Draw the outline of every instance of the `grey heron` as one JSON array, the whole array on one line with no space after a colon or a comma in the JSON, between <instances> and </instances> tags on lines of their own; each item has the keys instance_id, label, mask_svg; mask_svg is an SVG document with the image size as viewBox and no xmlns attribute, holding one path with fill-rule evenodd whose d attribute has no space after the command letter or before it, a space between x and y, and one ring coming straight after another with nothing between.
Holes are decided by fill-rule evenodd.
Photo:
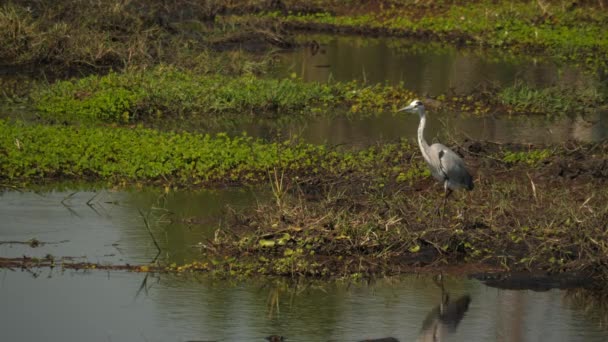
<instances>
[{"instance_id":1,"label":"grey heron","mask_svg":"<svg viewBox=\"0 0 608 342\"><path fill-rule=\"evenodd\" d=\"M449 148L442 144L436 143L429 146L424 137L424 131L426 123L425 108L422 102L418 100L414 100L407 106L398 110L405 111L419 114L420 120L417 135L418 143L423 157L430 169L432 176L442 184L444 188L444 193L443 206L445 207L446 201L452 190L461 189L472 190L474 186L472 177L466 168L464 162L461 157Z\"/></svg>"}]
</instances>

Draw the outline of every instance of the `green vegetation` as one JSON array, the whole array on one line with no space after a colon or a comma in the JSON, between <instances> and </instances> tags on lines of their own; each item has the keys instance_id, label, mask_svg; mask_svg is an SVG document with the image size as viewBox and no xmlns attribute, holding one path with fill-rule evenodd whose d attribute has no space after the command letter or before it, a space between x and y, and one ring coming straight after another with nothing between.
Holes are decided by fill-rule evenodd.
<instances>
[{"instance_id":1,"label":"green vegetation","mask_svg":"<svg viewBox=\"0 0 608 342\"><path fill-rule=\"evenodd\" d=\"M390 184L410 184L428 176L428 172L415 147L405 141L398 144L388 144L357 150L342 150L292 141L270 143L245 136L229 137L223 133L217 135L165 132L143 128L34 125L18 122L0 121L0 170L1 178L10 182L22 182L29 183L52 180L101 180L113 183L128 182L159 183L183 186L232 182L243 184L267 180L268 171L278 168L290 177L297 176L327 177L327 181L335 177L349 179L364 177L376 187L381 188ZM506 165L518 165L537 166L541 162L550 163L559 153L541 149L528 149L524 152L512 148L503 151L487 152L495 160L500 160Z\"/></svg>"},{"instance_id":2,"label":"green vegetation","mask_svg":"<svg viewBox=\"0 0 608 342\"><path fill-rule=\"evenodd\" d=\"M113 73L103 76L92 76L70 81L61 81L47 87L43 86L31 96L43 119L53 122L122 122L139 121L151 118L179 118L221 113L249 113L260 115L264 112L282 112L286 114L318 103L331 102L334 96L331 88L325 85L300 82L292 80L259 79L253 76L228 77L219 75L195 75L177 70L173 68L160 66L151 71L135 71L123 73Z\"/></svg>"},{"instance_id":3,"label":"green vegetation","mask_svg":"<svg viewBox=\"0 0 608 342\"><path fill-rule=\"evenodd\" d=\"M544 161L549 159L552 154L551 150L545 149L536 149L529 151L520 151L516 152L514 151L504 151L503 154L502 161L509 164L520 163L525 163L531 166L537 166Z\"/></svg>"},{"instance_id":4,"label":"green vegetation","mask_svg":"<svg viewBox=\"0 0 608 342\"><path fill-rule=\"evenodd\" d=\"M141 128L87 127L33 125L0 121L0 177L9 182L31 182L66 179L102 180L117 184L123 182L161 183L170 185L185 186L231 182L245 184L267 179L267 171L277 167L291 175L318 175L327 174L336 176L351 172L372 175L377 179L396 178L414 149L406 142L371 148L359 151L346 151L332 150L322 146L287 141L280 143L267 143L245 136L231 138L222 133L215 136L184 133L163 132ZM410 175L409 180L419 173Z\"/></svg>"},{"instance_id":5,"label":"green vegetation","mask_svg":"<svg viewBox=\"0 0 608 342\"><path fill-rule=\"evenodd\" d=\"M518 84L514 86L503 88L497 95L499 101L508 107L510 112L551 114L571 112L583 113L587 111L592 110L607 103L607 98L605 93L593 88L585 88L581 89L577 88L551 87L540 89L535 89L523 84Z\"/></svg>"},{"instance_id":6,"label":"green vegetation","mask_svg":"<svg viewBox=\"0 0 608 342\"><path fill-rule=\"evenodd\" d=\"M150 70L135 70L119 73L112 72L103 76L93 75L83 78L57 82L50 85L39 85L30 94L35 109L43 122L58 123L93 123L98 122L121 123L139 122L154 119L208 118L215 115L237 114L241 116L252 114L258 118L278 113L283 116L297 113L314 114L320 113L333 114L338 106L351 115L365 116L387 111L395 111L406 102L419 96L402 85L368 85L355 82L343 83L307 83L295 78L283 79L258 78L252 75L237 76L233 77L216 74L206 74L198 75L168 66L159 66ZM472 96L447 98L439 96L439 106L481 114L489 110L484 101L480 101Z\"/></svg>"},{"instance_id":7,"label":"green vegetation","mask_svg":"<svg viewBox=\"0 0 608 342\"><path fill-rule=\"evenodd\" d=\"M355 82L343 83L307 83L295 78L281 79L258 78L252 75L236 76L227 76L216 74L195 74L167 66L159 66L149 70L135 70L119 73L112 72L103 76L96 75L34 87L30 95L37 113L44 122L57 123L127 123L167 119L199 119L231 115L246 116L250 114L259 118L267 116L289 116L295 114L334 114L336 108L341 107L350 115L365 116L388 111L394 112L401 106L419 96L402 85L368 85ZM520 85L498 91L464 96L436 96L431 107L477 115L487 113L490 107L502 106L512 113L541 113L553 115L562 113L579 112L606 104L606 97L596 90L582 90L546 88L540 91Z\"/></svg>"}]
</instances>

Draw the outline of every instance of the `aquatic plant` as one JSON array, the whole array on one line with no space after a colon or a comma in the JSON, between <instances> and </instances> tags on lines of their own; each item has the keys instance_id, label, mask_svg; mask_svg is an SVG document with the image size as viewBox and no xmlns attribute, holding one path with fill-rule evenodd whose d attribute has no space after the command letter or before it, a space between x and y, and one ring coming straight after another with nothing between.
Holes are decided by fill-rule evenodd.
<instances>
[{"instance_id":1,"label":"aquatic plant","mask_svg":"<svg viewBox=\"0 0 608 342\"><path fill-rule=\"evenodd\" d=\"M607 102L607 98L604 93L593 87L578 88L560 87L556 86L538 89L526 85L522 83L518 83L513 86L504 88L499 91L497 95L497 99L502 104L508 106L510 112L529 113L556 114L572 112L582 113L595 110Z\"/></svg>"},{"instance_id":2,"label":"aquatic plant","mask_svg":"<svg viewBox=\"0 0 608 342\"><path fill-rule=\"evenodd\" d=\"M34 183L39 181L68 179L101 180L116 184L124 182L159 183L178 186L196 186L200 184L235 183L244 184L267 180L269 170L280 169L286 176L327 175L350 177L359 174L375 175L376 180L393 179L409 165L417 167L418 161L412 162L404 156L414 150L408 142L368 148L358 151L339 150L320 145L314 145L291 141L269 143L246 136L228 137L225 133L217 135L165 132L142 128L33 125L20 122L9 122L0 120L0 178L12 182ZM413 179L417 173L412 173L408 179Z\"/></svg>"},{"instance_id":3,"label":"aquatic plant","mask_svg":"<svg viewBox=\"0 0 608 342\"><path fill-rule=\"evenodd\" d=\"M307 83L288 79L262 79L249 75L237 77L230 77L217 74L211 75L200 75L184 72L172 67L160 66L150 71L134 71L122 73L113 72L103 76L94 75L75 80L57 82L49 86L42 86L31 96L43 119L52 122L129 122L161 117L180 117L220 113L237 113L282 112L286 114L314 104L332 101L334 91L327 85Z\"/></svg>"},{"instance_id":4,"label":"aquatic plant","mask_svg":"<svg viewBox=\"0 0 608 342\"><path fill-rule=\"evenodd\" d=\"M536 149L529 151L503 151L502 161L508 164L525 163L531 166L537 166L544 161L548 160L551 156L554 153L548 149Z\"/></svg>"}]
</instances>

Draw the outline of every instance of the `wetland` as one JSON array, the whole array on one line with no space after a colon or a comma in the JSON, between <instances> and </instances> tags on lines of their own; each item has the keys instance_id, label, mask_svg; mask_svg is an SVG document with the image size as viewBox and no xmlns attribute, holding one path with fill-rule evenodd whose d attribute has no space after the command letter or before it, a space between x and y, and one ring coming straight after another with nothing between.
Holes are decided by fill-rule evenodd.
<instances>
[{"instance_id":1,"label":"wetland","mask_svg":"<svg viewBox=\"0 0 608 342\"><path fill-rule=\"evenodd\" d=\"M2 321L36 320L39 330L25 331L18 323L6 325L11 339L102 340L281 340L421 340L439 334L448 340L495 339L528 340L554 333L556 340L605 340L608 221L608 83L607 72L604 2L462 2L392 0L377 2L298 1L158 2L103 0L91 6L79 1L62 0L51 6L44 2L16 1L0 6L0 35L6 46L0 54L0 241L1 295L18 311L1 310ZM475 190L455 193L441 216L435 213L444 191L431 177L415 140L419 117L396 112L415 98L423 100L429 113L428 141L444 143L461 156L473 174ZM73 316L77 329L63 325L49 312L30 313L35 302L61 308L65 318L86 307L91 317L121 308L113 318L97 317L103 328ZM29 289L25 305L15 302L24 289ZM124 323L126 316L139 318L132 328ZM495 321L487 322L488 312L499 312ZM43 288L65 294L50 297Z\"/></svg>"}]
</instances>

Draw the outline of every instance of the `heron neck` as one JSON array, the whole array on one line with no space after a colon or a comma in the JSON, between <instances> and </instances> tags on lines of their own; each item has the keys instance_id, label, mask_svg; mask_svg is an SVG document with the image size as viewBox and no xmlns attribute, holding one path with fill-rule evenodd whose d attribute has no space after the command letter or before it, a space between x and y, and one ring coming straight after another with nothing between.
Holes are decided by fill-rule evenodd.
<instances>
[{"instance_id":1,"label":"heron neck","mask_svg":"<svg viewBox=\"0 0 608 342\"><path fill-rule=\"evenodd\" d=\"M426 123L426 119L424 111L420 111L420 121L417 134L419 146L425 160L429 161L429 157L427 153L429 146L424 137L424 131Z\"/></svg>"}]
</instances>

